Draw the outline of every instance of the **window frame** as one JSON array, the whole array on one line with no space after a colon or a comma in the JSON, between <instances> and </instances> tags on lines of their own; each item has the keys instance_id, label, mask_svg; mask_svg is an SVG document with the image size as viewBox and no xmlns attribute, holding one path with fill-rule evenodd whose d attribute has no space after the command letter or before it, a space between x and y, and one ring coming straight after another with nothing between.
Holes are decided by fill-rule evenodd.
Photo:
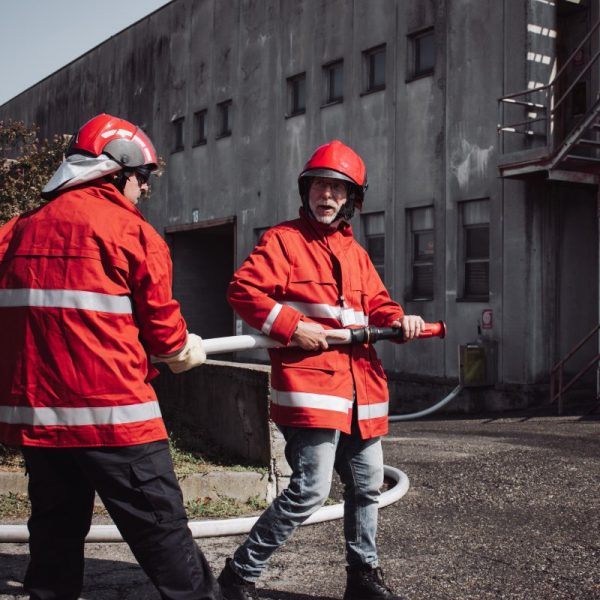
<instances>
[{"instance_id":1,"label":"window frame","mask_svg":"<svg viewBox=\"0 0 600 600\"><path fill-rule=\"evenodd\" d=\"M364 89L361 95L369 94L381 91L386 89L387 73L387 47L386 43L383 43L365 50L362 52L363 58L364 84L363 85ZM373 57L379 54L382 54L384 59L383 72L383 82L378 84L374 83L374 72Z\"/></svg>"},{"instance_id":2,"label":"window frame","mask_svg":"<svg viewBox=\"0 0 600 600\"><path fill-rule=\"evenodd\" d=\"M185 150L185 132L184 128L185 122L185 116L180 116L175 118L171 120L173 135L173 147L171 153L176 153Z\"/></svg>"},{"instance_id":3,"label":"window frame","mask_svg":"<svg viewBox=\"0 0 600 600\"><path fill-rule=\"evenodd\" d=\"M217 112L219 121L219 129L215 139L219 139L232 136L232 109L233 103L232 98L224 101L217 103ZM227 128L225 128L225 121L224 116L227 115Z\"/></svg>"},{"instance_id":4,"label":"window frame","mask_svg":"<svg viewBox=\"0 0 600 600\"><path fill-rule=\"evenodd\" d=\"M264 227L257 227L253 228L253 234L254 242L255 246L257 246L265 233L270 229L273 227L271 226L266 226Z\"/></svg>"},{"instance_id":5,"label":"window frame","mask_svg":"<svg viewBox=\"0 0 600 600\"><path fill-rule=\"evenodd\" d=\"M385 286L385 258L386 232L385 211L374 211L376 212L364 213L361 214L361 234L364 247L372 263ZM376 263L369 250L369 239L378 239L380 238L383 240L383 259L381 263ZM379 233L371 234L368 233L369 228L368 224L369 220L373 220L378 217L382 217L383 225L383 231Z\"/></svg>"},{"instance_id":6,"label":"window frame","mask_svg":"<svg viewBox=\"0 0 600 600\"><path fill-rule=\"evenodd\" d=\"M306 72L305 71L287 78L288 109L286 116L287 118L307 113L306 112ZM296 86L300 81L304 82L304 104L301 108L297 103L298 91Z\"/></svg>"},{"instance_id":7,"label":"window frame","mask_svg":"<svg viewBox=\"0 0 600 600\"><path fill-rule=\"evenodd\" d=\"M420 302L433 301L435 298L435 263L436 259L435 246L435 208L433 204L430 205L411 207L407 209L407 216L406 220L407 228L407 257L409 262L407 270L410 278L410 286L407 294L411 301L416 301ZM429 295L416 293L415 286L415 268L431 266L432 276L431 291ZM424 233L431 234L433 239L433 252L430 259L423 256L417 256L416 251L416 246L417 236ZM432 227L428 228L420 227L416 229L414 216L416 211L431 209Z\"/></svg>"},{"instance_id":8,"label":"window frame","mask_svg":"<svg viewBox=\"0 0 600 600\"><path fill-rule=\"evenodd\" d=\"M491 269L491 216L489 213L491 210L490 198L478 198L480 199L461 201L459 204L460 211L459 224L460 229L459 238L459 252L460 262L459 285L460 295L456 300L462 302L489 302L490 297ZM487 294L475 294L468 291L468 265L475 264L487 264ZM468 231L485 229L487 232L487 256L481 257L470 257L467 255L468 237ZM466 223L465 214L466 206L471 202L481 202L486 200L488 208L488 220L475 223Z\"/></svg>"},{"instance_id":9,"label":"window frame","mask_svg":"<svg viewBox=\"0 0 600 600\"><path fill-rule=\"evenodd\" d=\"M434 75L436 63L435 26L429 26L412 32L407 35L407 56L408 62L406 83ZM433 43L433 63L431 67L424 69L418 69L417 61L420 54L419 47L419 41L431 34Z\"/></svg>"},{"instance_id":10,"label":"window frame","mask_svg":"<svg viewBox=\"0 0 600 600\"><path fill-rule=\"evenodd\" d=\"M322 107L342 103L344 100L344 69L343 71L344 63L343 57L327 63L322 66L323 77L324 99ZM340 95L333 96L332 91L332 77L337 69L339 69L341 73L341 86Z\"/></svg>"},{"instance_id":11,"label":"window frame","mask_svg":"<svg viewBox=\"0 0 600 600\"><path fill-rule=\"evenodd\" d=\"M206 145L208 141L208 109L200 109L202 110L195 111L193 115L194 137L193 147L201 146L202 145ZM203 136L200 135L198 124L200 116L202 117L202 124Z\"/></svg>"}]
</instances>

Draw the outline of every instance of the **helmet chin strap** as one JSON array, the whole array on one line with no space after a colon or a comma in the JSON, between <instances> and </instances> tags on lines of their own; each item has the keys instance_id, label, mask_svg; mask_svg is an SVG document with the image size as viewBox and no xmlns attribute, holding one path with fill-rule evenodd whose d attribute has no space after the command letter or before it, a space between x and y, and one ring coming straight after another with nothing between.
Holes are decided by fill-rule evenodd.
<instances>
[{"instance_id":1,"label":"helmet chin strap","mask_svg":"<svg viewBox=\"0 0 600 600\"><path fill-rule=\"evenodd\" d=\"M355 205L352 192L350 193L345 204L341 207L336 216L336 220L340 218L348 222L351 220L354 215L355 209Z\"/></svg>"}]
</instances>

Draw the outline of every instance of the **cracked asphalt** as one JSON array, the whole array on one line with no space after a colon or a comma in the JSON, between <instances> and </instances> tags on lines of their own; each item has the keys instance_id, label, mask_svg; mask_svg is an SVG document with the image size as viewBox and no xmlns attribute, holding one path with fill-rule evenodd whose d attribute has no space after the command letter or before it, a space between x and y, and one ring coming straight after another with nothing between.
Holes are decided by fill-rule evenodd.
<instances>
[{"instance_id":1,"label":"cracked asphalt","mask_svg":"<svg viewBox=\"0 0 600 600\"><path fill-rule=\"evenodd\" d=\"M495 599L518 600L600 600L600 418L572 416L566 417L517 417L428 420L392 424L390 433L384 441L385 463L402 469L410 479L411 488L400 501L381 510L378 536L381 562L387 582L409 600L476 600ZM274 600L339 599L343 594L345 581L343 539L340 520L301 528L292 540L273 556L269 570L258 584L261 598ZM82 598L89 600L154 600L158 596L124 544L91 544L86 547L86 579ZM0 544L0 600L25 599L21 583L27 562L27 546L20 544ZM200 545L217 572L244 536L199 540ZM338 484L334 484L333 497L339 495Z\"/></svg>"}]
</instances>

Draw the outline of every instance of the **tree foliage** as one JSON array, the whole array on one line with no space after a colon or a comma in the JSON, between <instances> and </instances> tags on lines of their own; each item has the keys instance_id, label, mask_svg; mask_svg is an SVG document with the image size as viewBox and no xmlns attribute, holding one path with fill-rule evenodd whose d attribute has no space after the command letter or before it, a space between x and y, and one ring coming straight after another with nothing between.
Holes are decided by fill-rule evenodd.
<instances>
[{"instance_id":1,"label":"tree foliage","mask_svg":"<svg viewBox=\"0 0 600 600\"><path fill-rule=\"evenodd\" d=\"M0 121L0 225L17 215L46 203L40 196L40 191L50 178L61 162L69 140L69 136L56 135L50 140L39 140L38 129L19 121Z\"/></svg>"}]
</instances>

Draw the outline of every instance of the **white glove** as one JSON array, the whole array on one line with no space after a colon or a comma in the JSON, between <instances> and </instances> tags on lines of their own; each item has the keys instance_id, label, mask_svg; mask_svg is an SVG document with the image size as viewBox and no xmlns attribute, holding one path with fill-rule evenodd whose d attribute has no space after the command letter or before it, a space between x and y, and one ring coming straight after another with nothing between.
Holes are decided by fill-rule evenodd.
<instances>
[{"instance_id":1,"label":"white glove","mask_svg":"<svg viewBox=\"0 0 600 600\"><path fill-rule=\"evenodd\" d=\"M206 354L203 348L201 337L192 333L188 333L186 342L181 351L174 355L167 357L160 357L161 362L165 362L173 373L181 373L203 364L206 360Z\"/></svg>"}]
</instances>

